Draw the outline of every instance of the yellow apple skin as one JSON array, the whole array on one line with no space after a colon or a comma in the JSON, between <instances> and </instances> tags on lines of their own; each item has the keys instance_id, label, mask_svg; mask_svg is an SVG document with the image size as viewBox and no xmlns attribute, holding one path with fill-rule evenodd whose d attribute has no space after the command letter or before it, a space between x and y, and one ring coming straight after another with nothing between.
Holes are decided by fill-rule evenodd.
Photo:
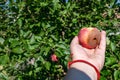
<instances>
[{"instance_id":1,"label":"yellow apple skin","mask_svg":"<svg viewBox=\"0 0 120 80\"><path fill-rule=\"evenodd\" d=\"M78 36L79 41L80 45L81 45L86 48L90 49L94 49L99 45L101 37L101 32L96 28L91 27L87 28L83 28L79 31Z\"/></svg>"}]
</instances>

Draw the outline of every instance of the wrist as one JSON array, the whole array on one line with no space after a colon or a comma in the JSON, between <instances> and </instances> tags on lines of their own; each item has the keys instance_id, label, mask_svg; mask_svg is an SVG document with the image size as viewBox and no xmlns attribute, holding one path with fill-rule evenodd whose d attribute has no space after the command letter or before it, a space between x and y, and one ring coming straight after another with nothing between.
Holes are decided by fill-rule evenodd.
<instances>
[{"instance_id":1,"label":"wrist","mask_svg":"<svg viewBox=\"0 0 120 80\"><path fill-rule=\"evenodd\" d=\"M85 73L93 80L99 80L100 76L100 74L96 67L90 63L84 60L74 60L76 61L69 62L68 66L72 68L75 68L79 70L84 72Z\"/></svg>"}]
</instances>

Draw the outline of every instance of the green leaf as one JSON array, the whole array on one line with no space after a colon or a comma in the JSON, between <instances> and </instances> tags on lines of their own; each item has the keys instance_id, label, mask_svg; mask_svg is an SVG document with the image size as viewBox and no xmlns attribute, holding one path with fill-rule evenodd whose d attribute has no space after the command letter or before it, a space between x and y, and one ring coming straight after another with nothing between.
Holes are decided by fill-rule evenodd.
<instances>
[{"instance_id":1,"label":"green leaf","mask_svg":"<svg viewBox=\"0 0 120 80\"><path fill-rule=\"evenodd\" d=\"M60 44L59 45L57 44L54 46L56 47L64 49L66 49L68 48L64 46L66 45Z\"/></svg>"},{"instance_id":2,"label":"green leaf","mask_svg":"<svg viewBox=\"0 0 120 80\"><path fill-rule=\"evenodd\" d=\"M30 35L31 31L28 31L23 35L25 39L27 37Z\"/></svg>"},{"instance_id":3,"label":"green leaf","mask_svg":"<svg viewBox=\"0 0 120 80\"><path fill-rule=\"evenodd\" d=\"M117 64L112 65L111 68L119 68L120 66L120 64L117 63Z\"/></svg>"},{"instance_id":4,"label":"green leaf","mask_svg":"<svg viewBox=\"0 0 120 80\"><path fill-rule=\"evenodd\" d=\"M18 24L21 28L22 26L22 19L19 19L18 22Z\"/></svg>"},{"instance_id":5,"label":"green leaf","mask_svg":"<svg viewBox=\"0 0 120 80\"><path fill-rule=\"evenodd\" d=\"M104 69L101 71L101 74L105 76L109 76L111 73L111 71L107 69L108 70Z\"/></svg>"},{"instance_id":6,"label":"green leaf","mask_svg":"<svg viewBox=\"0 0 120 80\"><path fill-rule=\"evenodd\" d=\"M30 40L30 44L34 44L35 42L35 36L33 34Z\"/></svg>"},{"instance_id":7,"label":"green leaf","mask_svg":"<svg viewBox=\"0 0 120 80\"><path fill-rule=\"evenodd\" d=\"M0 56L0 64L4 65L8 63L9 61L9 56L7 55L2 55L4 56Z\"/></svg>"},{"instance_id":8,"label":"green leaf","mask_svg":"<svg viewBox=\"0 0 120 80\"><path fill-rule=\"evenodd\" d=\"M29 71L29 72L30 77L33 73L33 71Z\"/></svg>"},{"instance_id":9,"label":"green leaf","mask_svg":"<svg viewBox=\"0 0 120 80\"><path fill-rule=\"evenodd\" d=\"M3 44L5 40L1 37L0 38L0 44Z\"/></svg>"},{"instance_id":10,"label":"green leaf","mask_svg":"<svg viewBox=\"0 0 120 80\"><path fill-rule=\"evenodd\" d=\"M116 48L116 44L112 42L111 41L110 46L111 50L114 52Z\"/></svg>"},{"instance_id":11,"label":"green leaf","mask_svg":"<svg viewBox=\"0 0 120 80\"><path fill-rule=\"evenodd\" d=\"M28 45L28 48L30 51L35 49L40 45L36 44L34 45Z\"/></svg>"},{"instance_id":12,"label":"green leaf","mask_svg":"<svg viewBox=\"0 0 120 80\"><path fill-rule=\"evenodd\" d=\"M20 54L23 53L23 49L20 47L15 47L17 48L13 48L12 51L14 53Z\"/></svg>"},{"instance_id":13,"label":"green leaf","mask_svg":"<svg viewBox=\"0 0 120 80\"><path fill-rule=\"evenodd\" d=\"M72 19L73 24L74 23L77 23L77 19Z\"/></svg>"},{"instance_id":14,"label":"green leaf","mask_svg":"<svg viewBox=\"0 0 120 80\"><path fill-rule=\"evenodd\" d=\"M45 68L48 70L50 70L51 63L49 62L45 62Z\"/></svg>"},{"instance_id":15,"label":"green leaf","mask_svg":"<svg viewBox=\"0 0 120 80\"><path fill-rule=\"evenodd\" d=\"M109 56L111 57L106 57L106 61L105 65L109 66L112 65L117 62L117 59L113 56Z\"/></svg>"},{"instance_id":16,"label":"green leaf","mask_svg":"<svg viewBox=\"0 0 120 80\"><path fill-rule=\"evenodd\" d=\"M110 44L110 40L107 36L106 40L106 44L109 45Z\"/></svg>"},{"instance_id":17,"label":"green leaf","mask_svg":"<svg viewBox=\"0 0 120 80\"><path fill-rule=\"evenodd\" d=\"M36 69L35 67L35 72L40 72L42 68L43 67L37 67Z\"/></svg>"},{"instance_id":18,"label":"green leaf","mask_svg":"<svg viewBox=\"0 0 120 80\"><path fill-rule=\"evenodd\" d=\"M48 53L49 52L50 52L51 47L46 47L45 50L46 56Z\"/></svg>"},{"instance_id":19,"label":"green leaf","mask_svg":"<svg viewBox=\"0 0 120 80\"><path fill-rule=\"evenodd\" d=\"M119 74L120 76L120 70L116 70L114 73L114 80L119 80L120 78Z\"/></svg>"},{"instance_id":20,"label":"green leaf","mask_svg":"<svg viewBox=\"0 0 120 80\"><path fill-rule=\"evenodd\" d=\"M106 77L102 76L101 75L100 80L106 80Z\"/></svg>"},{"instance_id":21,"label":"green leaf","mask_svg":"<svg viewBox=\"0 0 120 80\"><path fill-rule=\"evenodd\" d=\"M15 46L20 45L20 41L17 39L10 38L9 40L10 44L11 42L10 47L17 47Z\"/></svg>"},{"instance_id":22,"label":"green leaf","mask_svg":"<svg viewBox=\"0 0 120 80\"><path fill-rule=\"evenodd\" d=\"M0 80L8 80L8 76L4 75L6 74L0 73Z\"/></svg>"},{"instance_id":23,"label":"green leaf","mask_svg":"<svg viewBox=\"0 0 120 80\"><path fill-rule=\"evenodd\" d=\"M108 14L111 18L113 11L112 9L109 9Z\"/></svg>"},{"instance_id":24,"label":"green leaf","mask_svg":"<svg viewBox=\"0 0 120 80\"><path fill-rule=\"evenodd\" d=\"M56 42L58 40L55 35L51 35L51 36Z\"/></svg>"}]
</instances>

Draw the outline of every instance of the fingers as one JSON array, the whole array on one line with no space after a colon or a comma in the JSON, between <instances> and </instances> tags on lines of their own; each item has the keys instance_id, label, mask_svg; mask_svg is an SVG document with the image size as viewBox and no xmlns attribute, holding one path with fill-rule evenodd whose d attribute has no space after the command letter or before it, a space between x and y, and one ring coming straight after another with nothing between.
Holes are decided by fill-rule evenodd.
<instances>
[{"instance_id":1,"label":"fingers","mask_svg":"<svg viewBox=\"0 0 120 80\"><path fill-rule=\"evenodd\" d=\"M71 53L73 53L76 48L75 46L79 44L78 36L75 36L71 42L70 47Z\"/></svg>"},{"instance_id":2,"label":"fingers","mask_svg":"<svg viewBox=\"0 0 120 80\"><path fill-rule=\"evenodd\" d=\"M106 33L107 32L103 31L101 33L101 39L100 43L99 48L100 49L104 51L105 51L106 47Z\"/></svg>"}]
</instances>

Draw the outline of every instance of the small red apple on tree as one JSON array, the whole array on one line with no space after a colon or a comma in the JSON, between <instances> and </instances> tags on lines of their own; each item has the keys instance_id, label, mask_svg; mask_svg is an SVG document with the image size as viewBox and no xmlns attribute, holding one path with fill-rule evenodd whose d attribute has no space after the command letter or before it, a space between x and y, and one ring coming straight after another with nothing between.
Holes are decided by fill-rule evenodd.
<instances>
[{"instance_id":1,"label":"small red apple on tree","mask_svg":"<svg viewBox=\"0 0 120 80\"><path fill-rule=\"evenodd\" d=\"M78 34L79 42L82 46L89 49L93 49L97 47L97 45L99 45L101 37L101 32L96 28L91 27L87 28L83 28L80 30Z\"/></svg>"},{"instance_id":2,"label":"small red apple on tree","mask_svg":"<svg viewBox=\"0 0 120 80\"><path fill-rule=\"evenodd\" d=\"M57 62L58 60L57 56L55 55L57 54L53 54L51 55L51 59L53 62Z\"/></svg>"}]
</instances>

